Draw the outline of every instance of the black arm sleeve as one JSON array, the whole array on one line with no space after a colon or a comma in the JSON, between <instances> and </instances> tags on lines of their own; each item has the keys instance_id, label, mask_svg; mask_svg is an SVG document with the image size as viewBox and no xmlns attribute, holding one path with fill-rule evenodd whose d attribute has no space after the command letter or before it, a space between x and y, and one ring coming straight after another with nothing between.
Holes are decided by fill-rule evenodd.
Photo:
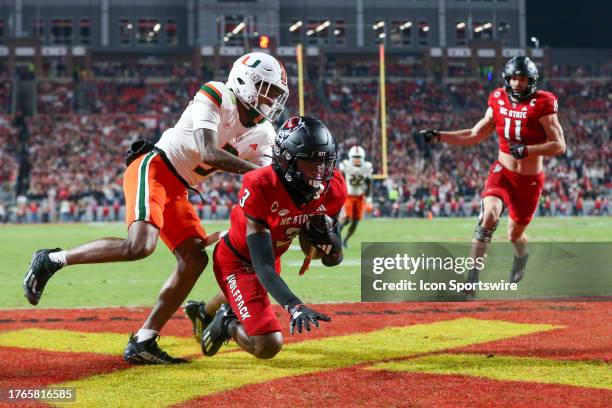
<instances>
[{"instance_id":1,"label":"black arm sleeve","mask_svg":"<svg viewBox=\"0 0 612 408\"><path fill-rule=\"evenodd\" d=\"M264 287L279 304L287 309L289 309L302 301L292 292L282 278L276 274L275 267L275 259L273 250L271 237L269 232L257 232L247 236L247 243L255 272L259 280Z\"/></svg>"}]
</instances>

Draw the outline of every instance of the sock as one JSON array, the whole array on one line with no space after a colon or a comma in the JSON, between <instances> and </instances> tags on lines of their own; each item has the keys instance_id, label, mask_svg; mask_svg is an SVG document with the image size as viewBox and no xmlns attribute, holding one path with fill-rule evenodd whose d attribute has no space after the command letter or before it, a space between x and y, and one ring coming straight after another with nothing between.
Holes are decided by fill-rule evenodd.
<instances>
[{"instance_id":1,"label":"sock","mask_svg":"<svg viewBox=\"0 0 612 408\"><path fill-rule=\"evenodd\" d=\"M60 251L54 252L49 253L49 257L52 261L57 263L57 262L61 263L62 267L67 265L66 257L66 253L65 249Z\"/></svg>"},{"instance_id":2,"label":"sock","mask_svg":"<svg viewBox=\"0 0 612 408\"><path fill-rule=\"evenodd\" d=\"M150 329L144 329L140 328L136 335L138 343L146 341L157 336L159 333L158 331Z\"/></svg>"},{"instance_id":3,"label":"sock","mask_svg":"<svg viewBox=\"0 0 612 408\"><path fill-rule=\"evenodd\" d=\"M204 323L208 325L209 324L211 323L214 318L215 317L210 315L204 311L203 315L202 316Z\"/></svg>"},{"instance_id":4,"label":"sock","mask_svg":"<svg viewBox=\"0 0 612 408\"><path fill-rule=\"evenodd\" d=\"M520 258L524 256L528 253L526 244L521 242L516 242L518 243L514 243L515 251L515 256L518 258Z\"/></svg>"}]
</instances>

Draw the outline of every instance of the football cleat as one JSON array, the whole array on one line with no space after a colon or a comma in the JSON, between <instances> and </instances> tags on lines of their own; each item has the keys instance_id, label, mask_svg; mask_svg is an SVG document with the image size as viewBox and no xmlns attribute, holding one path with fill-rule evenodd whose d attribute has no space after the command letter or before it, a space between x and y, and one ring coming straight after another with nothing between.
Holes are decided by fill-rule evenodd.
<instances>
[{"instance_id":1,"label":"football cleat","mask_svg":"<svg viewBox=\"0 0 612 408\"><path fill-rule=\"evenodd\" d=\"M205 312L205 302L187 301L184 308L185 314L190 320L192 324L193 335L195 339L198 343L201 341L203 333L207 326L211 323L214 318L209 315Z\"/></svg>"},{"instance_id":2,"label":"football cleat","mask_svg":"<svg viewBox=\"0 0 612 408\"><path fill-rule=\"evenodd\" d=\"M126 362L132 364L145 365L143 364L160 365L181 364L189 362L186 359L171 357L167 353L160 349L157 343L159 336L152 337L152 338L142 342L138 342L136 336L130 335L129 341L124 351L123 357Z\"/></svg>"},{"instance_id":3,"label":"football cleat","mask_svg":"<svg viewBox=\"0 0 612 408\"><path fill-rule=\"evenodd\" d=\"M509 279L510 283L518 283L525 275L525 268L529 257L529 253L525 253L524 255L519 257L515 256L514 257L512 268Z\"/></svg>"},{"instance_id":4,"label":"football cleat","mask_svg":"<svg viewBox=\"0 0 612 408\"><path fill-rule=\"evenodd\" d=\"M53 249L42 249L35 252L32 256L28 271L24 279L23 284L24 292L30 304L34 305L38 304L48 280L52 277L54 273L63 267L62 263L52 261L49 257L49 253L61 251L60 247Z\"/></svg>"},{"instance_id":5,"label":"football cleat","mask_svg":"<svg viewBox=\"0 0 612 408\"><path fill-rule=\"evenodd\" d=\"M201 340L201 345L202 353L206 356L211 357L215 355L223 344L228 342L230 338L229 331L229 325L238 319L229 305L230 304L223 304L217 312L213 320L204 331Z\"/></svg>"}]
</instances>

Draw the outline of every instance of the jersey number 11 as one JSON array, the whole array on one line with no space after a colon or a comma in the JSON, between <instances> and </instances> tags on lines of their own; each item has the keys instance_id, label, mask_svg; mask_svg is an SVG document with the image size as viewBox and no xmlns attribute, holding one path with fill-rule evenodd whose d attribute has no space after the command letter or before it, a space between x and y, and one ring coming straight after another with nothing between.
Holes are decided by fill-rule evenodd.
<instances>
[{"instance_id":1,"label":"jersey number 11","mask_svg":"<svg viewBox=\"0 0 612 408\"><path fill-rule=\"evenodd\" d=\"M512 126L512 119L510 118L504 118L505 123L504 128L504 136L506 140L511 140L510 133L511 128L514 127L514 132L515 140L520 141L521 141L521 125L522 121L520 120L515 120L514 126Z\"/></svg>"}]
</instances>

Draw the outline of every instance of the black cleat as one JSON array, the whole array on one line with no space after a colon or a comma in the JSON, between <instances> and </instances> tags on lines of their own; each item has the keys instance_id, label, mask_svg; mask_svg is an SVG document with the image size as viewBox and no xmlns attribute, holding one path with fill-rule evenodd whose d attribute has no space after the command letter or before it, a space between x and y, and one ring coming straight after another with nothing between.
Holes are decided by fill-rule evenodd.
<instances>
[{"instance_id":1,"label":"black cleat","mask_svg":"<svg viewBox=\"0 0 612 408\"><path fill-rule=\"evenodd\" d=\"M160 365L181 364L189 362L186 359L171 357L167 353L160 349L157 343L159 336L153 337L151 339L141 342L137 342L137 337L131 334L129 341L124 351L123 357L126 362L132 364L145 365L143 364Z\"/></svg>"},{"instance_id":2,"label":"black cleat","mask_svg":"<svg viewBox=\"0 0 612 408\"><path fill-rule=\"evenodd\" d=\"M211 357L215 355L223 344L228 342L230 338L229 332L228 332L230 323L238 319L229 305L230 304L223 304L217 312L213 320L204 331L201 340L201 348L204 355Z\"/></svg>"},{"instance_id":3,"label":"black cleat","mask_svg":"<svg viewBox=\"0 0 612 408\"><path fill-rule=\"evenodd\" d=\"M191 321L193 333L194 337L198 343L201 342L203 332L206 328L212 321L214 317L212 317L205 312L205 302L187 301L184 308L185 314Z\"/></svg>"},{"instance_id":4,"label":"black cleat","mask_svg":"<svg viewBox=\"0 0 612 408\"><path fill-rule=\"evenodd\" d=\"M473 269L468 272L468 274L465 283L474 284L478 282L479 282L479 270L477 269ZM475 289L469 289L467 288L463 290L464 294L465 294L470 297L475 297L476 291Z\"/></svg>"},{"instance_id":5,"label":"black cleat","mask_svg":"<svg viewBox=\"0 0 612 408\"><path fill-rule=\"evenodd\" d=\"M37 305L42 295L44 289L48 281L53 275L53 274L64 266L59 262L53 262L49 257L49 253L61 251L60 247L54 249L42 249L35 252L32 256L28 271L23 282L24 293L28 300L33 305Z\"/></svg>"},{"instance_id":6,"label":"black cleat","mask_svg":"<svg viewBox=\"0 0 612 408\"><path fill-rule=\"evenodd\" d=\"M509 278L510 283L518 283L525 275L525 268L529 257L529 253L525 253L523 256L517 257L515 254L512 269Z\"/></svg>"}]
</instances>

